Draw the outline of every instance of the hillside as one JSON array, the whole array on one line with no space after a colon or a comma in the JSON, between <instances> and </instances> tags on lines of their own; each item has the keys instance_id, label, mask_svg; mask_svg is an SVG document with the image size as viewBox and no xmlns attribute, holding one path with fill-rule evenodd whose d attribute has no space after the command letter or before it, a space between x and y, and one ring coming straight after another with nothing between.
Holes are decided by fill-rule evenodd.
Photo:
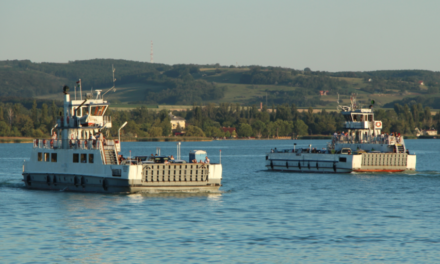
<instances>
[{"instance_id":1,"label":"hillside","mask_svg":"<svg viewBox=\"0 0 440 264\"><path fill-rule=\"evenodd\" d=\"M121 60L103 59L76 61L65 63L34 63L30 61L0 61L0 101L7 101L11 98L37 98L43 100L61 100L61 86L68 84L73 92L76 81L81 78L84 91L110 88L112 84L111 68L113 64L116 69L115 75L117 91L108 93L105 98L119 104L148 105L166 104L171 105L188 105L211 102L219 103L226 102L247 105L266 103L270 107L271 105L295 103L298 107L335 108L338 93L342 102L348 102L351 93L357 93L359 103L367 104L374 99L379 106L392 107L395 101L406 103L422 102L431 107L440 108L440 96L439 92L440 72L408 70L358 72L325 72L313 71L307 68L300 71L295 69L253 66L245 67L226 67L218 65L170 65ZM319 91L328 91L328 96L321 96Z\"/></svg>"}]
</instances>

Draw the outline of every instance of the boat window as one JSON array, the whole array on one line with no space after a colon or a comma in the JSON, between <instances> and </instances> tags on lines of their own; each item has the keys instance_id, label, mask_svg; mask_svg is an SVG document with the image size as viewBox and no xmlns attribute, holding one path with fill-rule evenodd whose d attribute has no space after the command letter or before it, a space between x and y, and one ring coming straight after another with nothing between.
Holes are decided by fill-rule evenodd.
<instances>
[{"instance_id":1,"label":"boat window","mask_svg":"<svg viewBox=\"0 0 440 264\"><path fill-rule=\"evenodd\" d=\"M87 163L87 154L81 154L81 163Z\"/></svg>"},{"instance_id":2,"label":"boat window","mask_svg":"<svg viewBox=\"0 0 440 264\"><path fill-rule=\"evenodd\" d=\"M112 169L112 176L117 177L121 177L121 169Z\"/></svg>"},{"instance_id":3,"label":"boat window","mask_svg":"<svg viewBox=\"0 0 440 264\"><path fill-rule=\"evenodd\" d=\"M94 116L102 116L104 112L105 108L105 106L95 106L91 107L91 115Z\"/></svg>"},{"instance_id":4,"label":"boat window","mask_svg":"<svg viewBox=\"0 0 440 264\"><path fill-rule=\"evenodd\" d=\"M94 154L89 154L89 163L94 163Z\"/></svg>"},{"instance_id":5,"label":"boat window","mask_svg":"<svg viewBox=\"0 0 440 264\"><path fill-rule=\"evenodd\" d=\"M89 114L88 111L88 106L86 107L82 107L81 110L81 116L85 116Z\"/></svg>"},{"instance_id":6,"label":"boat window","mask_svg":"<svg viewBox=\"0 0 440 264\"><path fill-rule=\"evenodd\" d=\"M73 155L73 163L78 163L79 161L79 154L75 153Z\"/></svg>"},{"instance_id":7,"label":"boat window","mask_svg":"<svg viewBox=\"0 0 440 264\"><path fill-rule=\"evenodd\" d=\"M42 153L40 151L38 154L38 161L42 161L43 159Z\"/></svg>"},{"instance_id":8,"label":"boat window","mask_svg":"<svg viewBox=\"0 0 440 264\"><path fill-rule=\"evenodd\" d=\"M50 154L48 153L44 153L44 161L49 162L50 162Z\"/></svg>"},{"instance_id":9,"label":"boat window","mask_svg":"<svg viewBox=\"0 0 440 264\"><path fill-rule=\"evenodd\" d=\"M372 122L373 120L373 115L368 115L368 121Z\"/></svg>"},{"instance_id":10,"label":"boat window","mask_svg":"<svg viewBox=\"0 0 440 264\"><path fill-rule=\"evenodd\" d=\"M339 157L339 161L342 162L346 162L347 160L347 158L345 157Z\"/></svg>"},{"instance_id":11,"label":"boat window","mask_svg":"<svg viewBox=\"0 0 440 264\"><path fill-rule=\"evenodd\" d=\"M52 153L51 156L51 162L57 162L57 153Z\"/></svg>"}]
</instances>

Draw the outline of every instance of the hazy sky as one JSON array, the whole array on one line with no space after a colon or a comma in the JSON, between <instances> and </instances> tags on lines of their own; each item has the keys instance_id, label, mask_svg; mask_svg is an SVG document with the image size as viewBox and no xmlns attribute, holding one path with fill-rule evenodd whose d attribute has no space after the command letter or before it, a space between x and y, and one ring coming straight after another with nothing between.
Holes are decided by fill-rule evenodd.
<instances>
[{"instance_id":1,"label":"hazy sky","mask_svg":"<svg viewBox=\"0 0 440 264\"><path fill-rule=\"evenodd\" d=\"M99 58L109 58L142 61L150 61L150 40L154 41L154 62L167 64L188 63L206 64L279 66L300 69L308 66L313 70L338 71L360 71L386 69L415 69L440 70L440 46L439 21L440 1L371 0L365 1L347 0L296 1L225 0L219 1L204 0L154 1L92 1L70 1L54 0L24 1L0 0L0 33L1 39L0 60L29 59L34 62L63 62Z\"/></svg>"}]
</instances>

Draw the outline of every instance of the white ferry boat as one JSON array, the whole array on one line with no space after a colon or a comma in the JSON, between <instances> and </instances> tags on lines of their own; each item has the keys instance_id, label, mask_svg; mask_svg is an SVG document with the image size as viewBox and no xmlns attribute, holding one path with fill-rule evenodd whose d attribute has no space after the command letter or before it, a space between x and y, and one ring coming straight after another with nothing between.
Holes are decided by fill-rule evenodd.
<instances>
[{"instance_id":1,"label":"white ferry boat","mask_svg":"<svg viewBox=\"0 0 440 264\"><path fill-rule=\"evenodd\" d=\"M377 172L391 172L414 171L416 167L416 155L410 154L405 145L403 136L394 134L387 135L382 133L382 122L374 119L374 114L372 107L356 109L355 96L351 97L351 106L339 106L341 112L345 119L344 128L346 133L337 133L333 136L332 141L327 144L327 148L321 149L316 149L311 145L307 148L302 148L296 149L296 143L293 149L273 150L266 155L266 167L270 170L279 171L300 172L323 173Z\"/></svg>"},{"instance_id":2,"label":"white ferry boat","mask_svg":"<svg viewBox=\"0 0 440 264\"><path fill-rule=\"evenodd\" d=\"M189 154L189 161L180 160L180 144L177 159L173 160L166 156L154 155L139 156L123 160L120 154L121 147L119 140L112 140L94 139L94 135L104 130L112 127L111 117L104 115L110 104L102 98L101 91L96 90L96 99L70 100L69 88L64 86L64 114L59 119L53 130L53 137L49 139L34 139L30 160L24 162L22 175L25 186L32 189L55 190L60 190L76 192L123 192L127 193L138 192L217 192L221 185L222 173L222 165L213 163L205 162L206 151L194 151Z\"/></svg>"}]
</instances>

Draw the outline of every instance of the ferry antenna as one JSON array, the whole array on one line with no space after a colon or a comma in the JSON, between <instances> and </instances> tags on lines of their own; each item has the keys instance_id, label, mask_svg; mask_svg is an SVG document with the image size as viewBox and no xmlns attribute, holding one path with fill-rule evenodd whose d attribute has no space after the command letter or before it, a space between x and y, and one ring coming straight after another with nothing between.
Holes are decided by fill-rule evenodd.
<instances>
[{"instance_id":1,"label":"ferry antenna","mask_svg":"<svg viewBox=\"0 0 440 264\"><path fill-rule=\"evenodd\" d=\"M115 83L116 80L114 76L115 70L113 63L112 66L112 75L113 87L112 87L103 94L101 95L101 99L105 99L102 97L110 91L112 90L115 92L116 92Z\"/></svg>"}]
</instances>

